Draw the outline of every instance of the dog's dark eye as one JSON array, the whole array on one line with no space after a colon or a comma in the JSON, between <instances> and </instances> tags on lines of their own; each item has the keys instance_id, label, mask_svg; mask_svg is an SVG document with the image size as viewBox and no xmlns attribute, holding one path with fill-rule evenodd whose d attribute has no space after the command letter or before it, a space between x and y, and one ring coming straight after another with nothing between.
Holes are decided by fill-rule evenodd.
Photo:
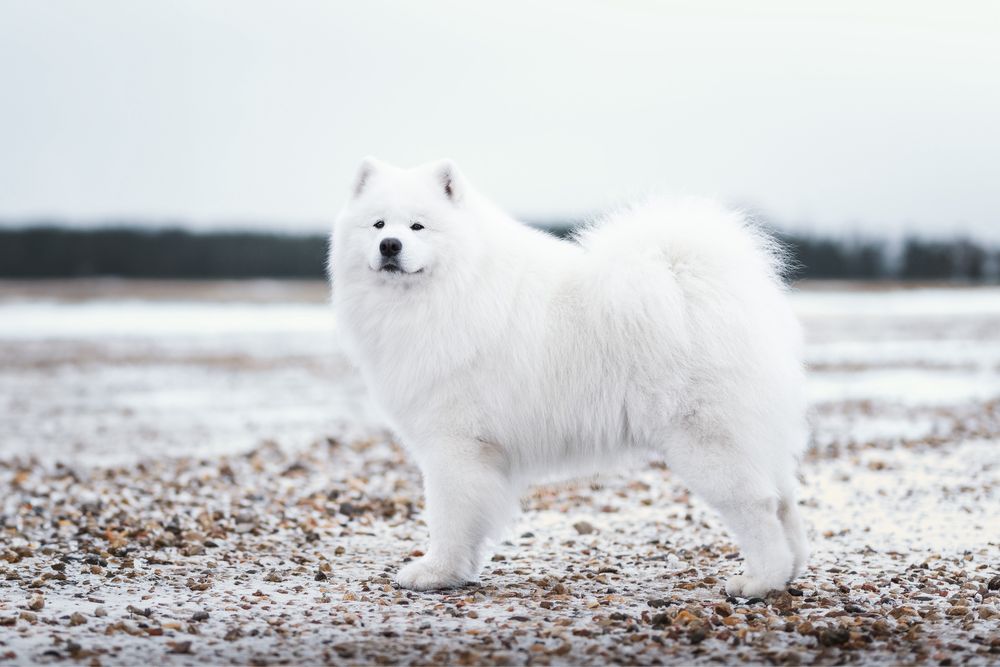
<instances>
[{"instance_id":1,"label":"dog's dark eye","mask_svg":"<svg viewBox=\"0 0 1000 667\"><path fill-rule=\"evenodd\" d=\"M380 229L384 227L385 223L383 220L380 220L373 224L376 229Z\"/></svg>"},{"instance_id":2,"label":"dog's dark eye","mask_svg":"<svg viewBox=\"0 0 1000 667\"><path fill-rule=\"evenodd\" d=\"M423 225L419 223L413 223L410 227L410 229L414 231L418 231L424 229Z\"/></svg>"}]
</instances>

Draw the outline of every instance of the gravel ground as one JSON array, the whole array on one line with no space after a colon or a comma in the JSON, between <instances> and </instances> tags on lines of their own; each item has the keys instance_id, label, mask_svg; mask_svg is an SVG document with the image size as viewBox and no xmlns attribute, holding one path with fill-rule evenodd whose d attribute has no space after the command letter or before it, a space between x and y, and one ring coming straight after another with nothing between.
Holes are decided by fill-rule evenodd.
<instances>
[{"instance_id":1,"label":"gravel ground","mask_svg":"<svg viewBox=\"0 0 1000 667\"><path fill-rule=\"evenodd\" d=\"M477 585L446 593L416 593L395 589L391 576L406 559L419 556L427 534L421 519L420 475L366 407L358 381L330 345L326 315L317 304L315 323L281 336L270 302L322 298L316 286L255 286L251 299L240 284L198 286L206 304L236 298L270 319L265 331L154 334L129 328L130 309L106 333L73 334L79 304L113 320L108 288L0 286L0 663L209 664L337 663L685 664L731 662L1000 664L1000 291L955 289L882 292L808 287L794 297L808 331L815 438L803 466L803 511L812 528L814 555L807 574L765 600L727 599L721 583L741 568L735 548L716 516L682 487L659 461L638 462L619 474L537 487ZM22 330L7 323L26 299L52 294L51 330ZM177 307L178 290L115 284L110 296L142 298L143 308Z\"/></svg>"}]
</instances>

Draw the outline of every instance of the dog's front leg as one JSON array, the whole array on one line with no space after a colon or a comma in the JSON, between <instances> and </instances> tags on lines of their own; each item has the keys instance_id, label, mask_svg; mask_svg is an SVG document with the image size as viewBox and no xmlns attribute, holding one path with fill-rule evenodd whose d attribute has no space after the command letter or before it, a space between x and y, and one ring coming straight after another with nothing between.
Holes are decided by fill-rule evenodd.
<instances>
[{"instance_id":1,"label":"dog's front leg","mask_svg":"<svg viewBox=\"0 0 1000 667\"><path fill-rule=\"evenodd\" d=\"M486 538L496 535L516 507L517 494L498 452L477 441L453 443L443 447L438 442L433 453L422 457L420 462L424 480L426 507L426 522L430 530L430 545L426 555L402 568L397 577L397 583L405 589L428 590L456 587L478 579Z\"/></svg>"}]
</instances>

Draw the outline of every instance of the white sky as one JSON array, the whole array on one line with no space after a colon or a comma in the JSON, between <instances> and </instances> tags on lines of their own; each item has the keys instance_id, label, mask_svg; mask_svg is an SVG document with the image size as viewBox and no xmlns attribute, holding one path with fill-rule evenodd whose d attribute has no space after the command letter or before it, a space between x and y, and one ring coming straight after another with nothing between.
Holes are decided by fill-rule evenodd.
<instances>
[{"instance_id":1,"label":"white sky","mask_svg":"<svg viewBox=\"0 0 1000 667\"><path fill-rule=\"evenodd\" d=\"M514 213L531 219L582 214L648 188L713 195L763 210L782 222L828 230L951 232L958 228L1000 240L1000 2L977 2L656 2L649 0L345 2L0 0L0 220L50 215L82 222L108 218L170 219L200 225L279 221L295 228L322 229L343 201L357 162L367 153L402 165L451 156L478 187Z\"/></svg>"}]
</instances>

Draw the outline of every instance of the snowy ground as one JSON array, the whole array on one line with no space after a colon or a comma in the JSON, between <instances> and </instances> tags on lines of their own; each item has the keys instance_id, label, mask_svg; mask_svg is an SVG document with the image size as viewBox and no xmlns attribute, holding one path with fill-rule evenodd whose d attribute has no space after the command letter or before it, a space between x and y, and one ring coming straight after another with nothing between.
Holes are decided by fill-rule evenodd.
<instances>
[{"instance_id":1,"label":"snowy ground","mask_svg":"<svg viewBox=\"0 0 1000 667\"><path fill-rule=\"evenodd\" d=\"M97 283L0 283L0 663L75 661L89 664L345 662L561 663L850 662L989 664L1000 660L1000 289L895 289L811 284L792 296L807 329L814 439L803 469L803 509L811 527L815 554L809 574L768 600L726 600L720 583L741 567L735 549L714 515L655 461L620 475L538 488L525 502L525 514L484 571L480 585L447 594L414 594L393 588L391 574L424 546L418 473L378 425L359 381L339 351L323 285L306 283Z\"/></svg>"}]
</instances>

